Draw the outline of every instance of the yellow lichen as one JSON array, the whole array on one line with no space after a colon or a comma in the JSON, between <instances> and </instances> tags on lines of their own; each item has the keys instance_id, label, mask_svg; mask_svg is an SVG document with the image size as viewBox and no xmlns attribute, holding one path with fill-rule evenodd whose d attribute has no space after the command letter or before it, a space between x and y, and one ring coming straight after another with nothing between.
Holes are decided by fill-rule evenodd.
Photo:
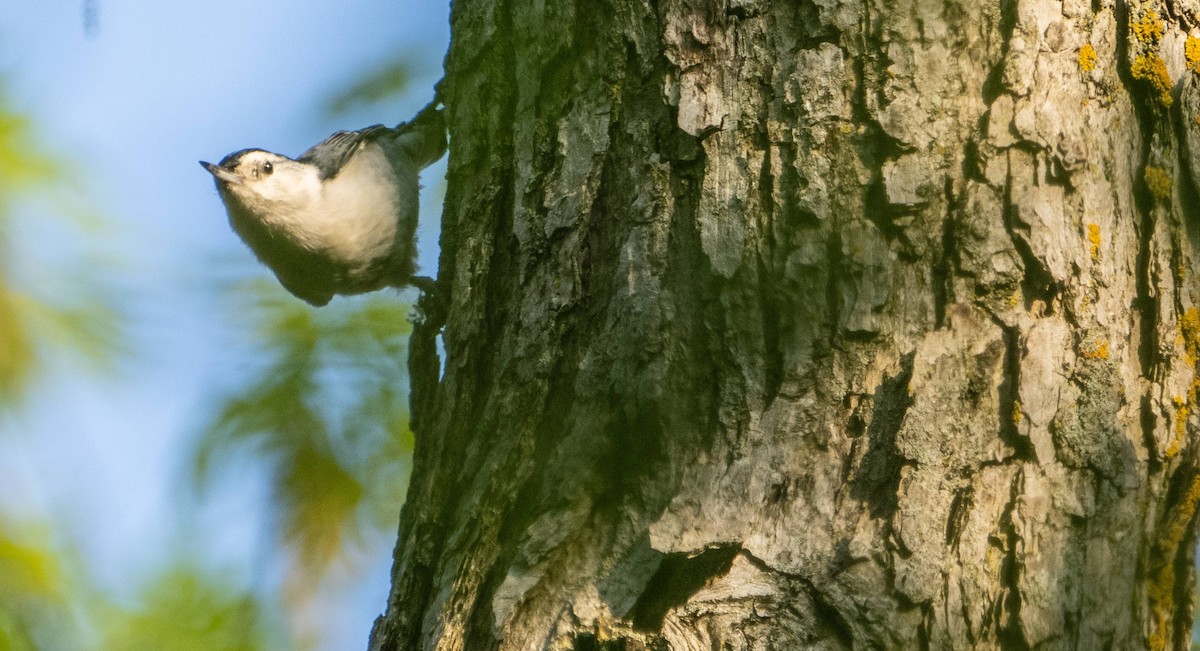
<instances>
[{"instance_id":1,"label":"yellow lichen","mask_svg":"<svg viewBox=\"0 0 1200 651\"><path fill-rule=\"evenodd\" d=\"M1080 69L1084 72L1090 72L1094 70L1097 58L1097 54L1094 48L1090 43L1086 43L1079 49L1078 56L1078 62Z\"/></svg>"},{"instance_id":2,"label":"yellow lichen","mask_svg":"<svg viewBox=\"0 0 1200 651\"><path fill-rule=\"evenodd\" d=\"M1173 98L1171 93L1173 85L1164 60L1156 53L1150 52L1136 57L1131 65L1131 73L1134 78L1147 81L1158 95L1158 101L1165 107L1170 107L1173 103Z\"/></svg>"},{"instance_id":3,"label":"yellow lichen","mask_svg":"<svg viewBox=\"0 0 1200 651\"><path fill-rule=\"evenodd\" d=\"M1186 359L1189 365L1194 367L1200 357L1200 308L1190 306L1184 313L1180 320L1179 326L1183 341Z\"/></svg>"},{"instance_id":4,"label":"yellow lichen","mask_svg":"<svg viewBox=\"0 0 1200 651\"><path fill-rule=\"evenodd\" d=\"M1142 15L1140 19L1136 20L1131 23L1131 28L1134 38L1138 41L1145 44L1152 44L1157 42L1162 37L1164 30L1164 23L1156 10L1149 10Z\"/></svg>"},{"instance_id":5,"label":"yellow lichen","mask_svg":"<svg viewBox=\"0 0 1200 651\"><path fill-rule=\"evenodd\" d=\"M1182 449L1186 440L1188 418L1200 405L1200 376L1196 375L1195 368L1200 356L1200 308L1190 306L1179 319L1179 333L1175 343L1184 347L1184 357L1193 374L1193 378L1186 397L1176 396L1172 399L1175 406L1174 435L1164 452L1167 459L1175 457Z\"/></svg>"},{"instance_id":6,"label":"yellow lichen","mask_svg":"<svg viewBox=\"0 0 1200 651\"><path fill-rule=\"evenodd\" d=\"M1181 396L1174 396L1173 401L1175 406L1174 425L1174 435L1164 452L1165 458L1171 459L1178 455L1185 440L1188 419L1196 398L1196 383L1194 380L1192 387L1189 391L1189 395L1187 399Z\"/></svg>"},{"instance_id":7,"label":"yellow lichen","mask_svg":"<svg viewBox=\"0 0 1200 651\"><path fill-rule=\"evenodd\" d=\"M1087 358L1104 360L1108 359L1110 354L1109 345L1106 339L1102 338L1098 338L1089 346L1084 348L1082 351L1083 356Z\"/></svg>"},{"instance_id":8,"label":"yellow lichen","mask_svg":"<svg viewBox=\"0 0 1200 651\"><path fill-rule=\"evenodd\" d=\"M1011 293L1008 297L1006 303L1009 308L1014 308L1018 307L1021 303L1022 299L1022 294L1020 289L1018 288Z\"/></svg>"},{"instance_id":9,"label":"yellow lichen","mask_svg":"<svg viewBox=\"0 0 1200 651\"><path fill-rule=\"evenodd\" d=\"M1200 73L1200 38L1189 34L1185 41L1185 58L1188 69L1196 73Z\"/></svg>"},{"instance_id":10,"label":"yellow lichen","mask_svg":"<svg viewBox=\"0 0 1200 651\"><path fill-rule=\"evenodd\" d=\"M1163 537L1169 544L1170 549L1176 548L1189 531L1192 518L1200 501L1200 474L1192 479L1187 492L1174 511Z\"/></svg>"},{"instance_id":11,"label":"yellow lichen","mask_svg":"<svg viewBox=\"0 0 1200 651\"><path fill-rule=\"evenodd\" d=\"M1155 541L1151 555L1153 565L1148 577L1147 594L1152 618L1148 642L1150 649L1157 651L1168 648L1168 632L1172 630L1177 606L1177 592L1179 565L1174 560L1188 535L1200 501L1200 474L1193 474L1183 495L1173 504L1169 505L1160 527L1160 532Z\"/></svg>"},{"instance_id":12,"label":"yellow lichen","mask_svg":"<svg viewBox=\"0 0 1200 651\"><path fill-rule=\"evenodd\" d=\"M1170 198L1173 184L1171 177L1164 169L1154 166L1146 166L1144 170L1144 179L1149 190L1156 200L1164 202Z\"/></svg>"},{"instance_id":13,"label":"yellow lichen","mask_svg":"<svg viewBox=\"0 0 1200 651\"><path fill-rule=\"evenodd\" d=\"M1014 402L1011 417L1014 425L1018 425L1021 423L1023 415L1022 412L1022 406L1019 400Z\"/></svg>"},{"instance_id":14,"label":"yellow lichen","mask_svg":"<svg viewBox=\"0 0 1200 651\"><path fill-rule=\"evenodd\" d=\"M1180 566L1171 560L1176 558L1179 549L1189 535L1200 500L1200 474L1193 474L1188 480L1186 491L1167 510L1159 525L1151 556L1155 560L1150 569L1147 586L1147 594L1152 616L1148 642L1151 649L1166 649L1168 645L1168 634L1172 629ZM1187 362L1192 368L1192 380L1186 396L1173 396L1174 418L1173 437L1164 451L1164 457L1169 460L1178 456L1187 444L1189 419L1200 404L1200 377L1195 374L1195 365L1200 354L1200 309L1191 306L1179 319L1180 337L1184 343Z\"/></svg>"},{"instance_id":15,"label":"yellow lichen","mask_svg":"<svg viewBox=\"0 0 1200 651\"><path fill-rule=\"evenodd\" d=\"M1087 224L1088 235L1088 239L1090 243L1090 250L1091 256L1094 260L1099 258L1099 254L1102 241L1101 238L1101 233L1099 225L1092 223Z\"/></svg>"}]
</instances>

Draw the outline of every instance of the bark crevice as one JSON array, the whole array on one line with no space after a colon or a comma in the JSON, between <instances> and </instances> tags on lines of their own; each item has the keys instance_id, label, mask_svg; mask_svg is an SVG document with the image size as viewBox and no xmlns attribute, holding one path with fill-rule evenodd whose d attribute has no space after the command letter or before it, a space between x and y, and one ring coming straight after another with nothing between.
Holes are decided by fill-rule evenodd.
<instances>
[{"instance_id":1,"label":"bark crevice","mask_svg":"<svg viewBox=\"0 0 1200 651\"><path fill-rule=\"evenodd\" d=\"M670 609L684 604L709 581L728 572L735 556L742 550L740 544L725 544L711 547L695 554L683 553L666 554L630 613L626 614L636 631L659 632Z\"/></svg>"},{"instance_id":2,"label":"bark crevice","mask_svg":"<svg viewBox=\"0 0 1200 651\"><path fill-rule=\"evenodd\" d=\"M914 355L910 353L902 358L899 371L895 376L884 378L875 391L869 403L871 410L866 429L865 448L852 481L850 495L866 503L872 517L889 520L895 511L902 467L907 463L896 447L896 438L904 422L907 411L913 402L909 390Z\"/></svg>"}]
</instances>

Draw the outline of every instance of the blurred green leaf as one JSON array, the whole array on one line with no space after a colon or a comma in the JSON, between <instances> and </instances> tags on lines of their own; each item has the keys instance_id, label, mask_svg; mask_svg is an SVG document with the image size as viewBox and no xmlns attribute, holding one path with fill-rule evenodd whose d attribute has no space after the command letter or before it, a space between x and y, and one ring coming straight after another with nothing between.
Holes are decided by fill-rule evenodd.
<instances>
[{"instance_id":1,"label":"blurred green leaf","mask_svg":"<svg viewBox=\"0 0 1200 651\"><path fill-rule=\"evenodd\" d=\"M327 101L326 112L331 115L337 115L345 112L357 105L374 103L400 94L406 89L412 77L412 72L410 62L413 57L403 56L381 66L372 72L363 76L347 88L335 94Z\"/></svg>"},{"instance_id":2,"label":"blurred green leaf","mask_svg":"<svg viewBox=\"0 0 1200 651\"><path fill-rule=\"evenodd\" d=\"M22 292L10 285L0 275L0 405L18 403L39 369L40 360L39 349L49 347L73 350L81 355L76 360L90 363L95 368L105 370L109 368L117 352L122 351L123 321L111 303L90 300L62 305L54 304Z\"/></svg>"},{"instance_id":3,"label":"blurred green leaf","mask_svg":"<svg viewBox=\"0 0 1200 651\"><path fill-rule=\"evenodd\" d=\"M266 648L261 609L253 597L215 581L192 569L176 568L163 574L143 590L140 608L116 612L108 617L105 623L103 650L110 651L253 651Z\"/></svg>"},{"instance_id":4,"label":"blurred green leaf","mask_svg":"<svg viewBox=\"0 0 1200 651\"><path fill-rule=\"evenodd\" d=\"M118 606L89 582L74 554L55 545L48 525L13 522L0 518L0 651L60 651L83 649L110 651L252 651L280 646L267 644L269 633L262 607L253 596L190 567L179 565L160 574L140 590L137 607Z\"/></svg>"},{"instance_id":5,"label":"blurred green leaf","mask_svg":"<svg viewBox=\"0 0 1200 651\"><path fill-rule=\"evenodd\" d=\"M28 522L19 523L0 517L0 650L51 649L79 649L85 646L85 635L78 616L78 609L91 604L93 598L82 586L77 576L78 560L56 543L47 524Z\"/></svg>"},{"instance_id":6,"label":"blurred green leaf","mask_svg":"<svg viewBox=\"0 0 1200 651\"><path fill-rule=\"evenodd\" d=\"M213 466L237 451L254 451L274 463L273 493L282 541L295 552L300 564L291 582L311 585L351 546L378 527L394 527L407 469L405 442L407 438L406 341L412 327L408 319L409 305L384 296L338 302L316 311L283 292L273 281L263 279L236 285L231 290L235 313L245 320L239 330L252 333L261 367L251 380L219 398L215 416L204 429L195 456L195 478L201 481L212 474Z\"/></svg>"},{"instance_id":7,"label":"blurred green leaf","mask_svg":"<svg viewBox=\"0 0 1200 651\"><path fill-rule=\"evenodd\" d=\"M285 538L295 546L306 568L326 568L345 547L346 537L356 536L359 529L348 522L358 507L363 496L363 489L359 480L330 454L321 452L311 446L293 450L294 456L281 463L277 485L280 503L287 504L288 514L285 521Z\"/></svg>"},{"instance_id":8,"label":"blurred green leaf","mask_svg":"<svg viewBox=\"0 0 1200 651\"><path fill-rule=\"evenodd\" d=\"M36 345L27 320L19 307L21 301L3 281L0 276L0 405L13 403L22 392L36 365Z\"/></svg>"},{"instance_id":9,"label":"blurred green leaf","mask_svg":"<svg viewBox=\"0 0 1200 651\"><path fill-rule=\"evenodd\" d=\"M23 623L15 616L0 605L0 651L36 651L36 645Z\"/></svg>"},{"instance_id":10,"label":"blurred green leaf","mask_svg":"<svg viewBox=\"0 0 1200 651\"><path fill-rule=\"evenodd\" d=\"M11 191L16 190L24 190L58 180L61 175L60 165L36 145L33 127L29 120L0 106L0 189Z\"/></svg>"},{"instance_id":11,"label":"blurred green leaf","mask_svg":"<svg viewBox=\"0 0 1200 651\"><path fill-rule=\"evenodd\" d=\"M58 599L63 594L64 574L58 557L45 545L36 545L20 542L8 536L4 531L0 531L0 600L7 602L28 599Z\"/></svg>"},{"instance_id":12,"label":"blurred green leaf","mask_svg":"<svg viewBox=\"0 0 1200 651\"><path fill-rule=\"evenodd\" d=\"M99 368L105 368L119 352L123 321L117 311L115 297L103 286L102 275L95 270L104 266L91 259L80 266L85 270L56 270L59 274L73 276L71 295L42 296L30 282L21 287L15 277L9 252L13 209L16 201L38 197L54 197L54 215L65 217L81 230L94 232L102 221L94 210L66 202L62 190L69 185L68 165L43 150L37 141L32 122L8 109L0 85L0 407L18 404L43 364L42 351L55 348L73 351Z\"/></svg>"}]
</instances>

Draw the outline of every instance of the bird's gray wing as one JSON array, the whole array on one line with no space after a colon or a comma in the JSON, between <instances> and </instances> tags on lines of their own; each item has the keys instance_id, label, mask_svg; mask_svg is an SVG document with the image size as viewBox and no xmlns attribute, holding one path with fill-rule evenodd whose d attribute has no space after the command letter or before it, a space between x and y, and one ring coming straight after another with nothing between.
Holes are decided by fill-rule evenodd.
<instances>
[{"instance_id":1,"label":"bird's gray wing","mask_svg":"<svg viewBox=\"0 0 1200 651\"><path fill-rule=\"evenodd\" d=\"M321 180L327 180L335 176L357 150L361 142L374 140L389 134L394 130L383 125L375 125L356 131L338 131L297 157L298 162L312 164L318 168Z\"/></svg>"}]
</instances>

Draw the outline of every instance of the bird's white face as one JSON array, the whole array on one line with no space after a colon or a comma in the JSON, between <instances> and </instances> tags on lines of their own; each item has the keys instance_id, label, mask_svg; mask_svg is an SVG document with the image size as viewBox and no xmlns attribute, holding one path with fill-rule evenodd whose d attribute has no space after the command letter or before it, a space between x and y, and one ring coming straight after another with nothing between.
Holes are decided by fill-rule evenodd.
<instances>
[{"instance_id":1,"label":"bird's white face","mask_svg":"<svg viewBox=\"0 0 1200 651\"><path fill-rule=\"evenodd\" d=\"M214 175L223 193L227 193L244 205L247 209L265 221L271 221L285 213L301 210L320 195L321 184L316 167L299 163L287 157L262 150L249 150L229 156L221 165L204 164L207 170Z\"/></svg>"}]
</instances>

